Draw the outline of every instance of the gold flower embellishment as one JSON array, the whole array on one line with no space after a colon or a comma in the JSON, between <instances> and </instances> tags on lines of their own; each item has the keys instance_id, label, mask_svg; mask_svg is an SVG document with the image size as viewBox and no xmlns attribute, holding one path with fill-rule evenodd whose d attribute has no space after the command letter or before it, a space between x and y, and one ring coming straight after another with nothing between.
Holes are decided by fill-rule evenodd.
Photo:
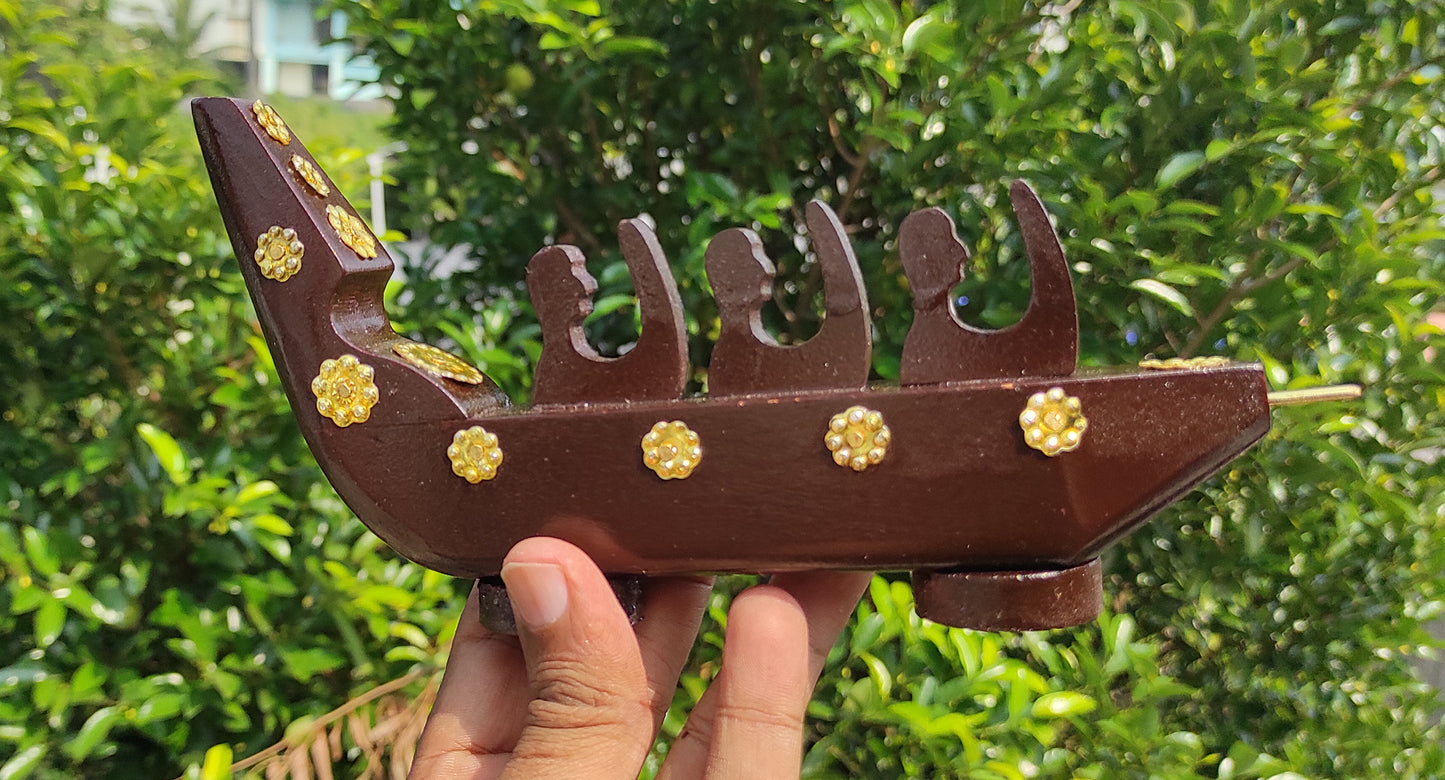
<instances>
[{"instance_id":1,"label":"gold flower embellishment","mask_svg":"<svg viewBox=\"0 0 1445 780\"><path fill-rule=\"evenodd\" d=\"M891 431L885 423L881 413L861 406L853 406L834 416L830 419L824 441L836 464L861 472L872 465L876 465L884 459L891 439Z\"/></svg>"},{"instance_id":2,"label":"gold flower embellishment","mask_svg":"<svg viewBox=\"0 0 1445 780\"><path fill-rule=\"evenodd\" d=\"M372 259L377 257L376 242L363 222L357 217L341 207L334 205L327 205L326 210L328 222L343 242L363 259Z\"/></svg>"},{"instance_id":3,"label":"gold flower embellishment","mask_svg":"<svg viewBox=\"0 0 1445 780\"><path fill-rule=\"evenodd\" d=\"M317 399L316 406L319 413L330 419L339 427L346 427L354 423L362 423L368 420L372 409L379 399L379 392L374 382L374 371L371 366L361 363L354 355L344 354L338 358L323 360L318 376L313 379L311 388Z\"/></svg>"},{"instance_id":4,"label":"gold flower embellishment","mask_svg":"<svg viewBox=\"0 0 1445 780\"><path fill-rule=\"evenodd\" d=\"M290 132L276 111L269 105L257 99L250 108L258 123L274 140L283 145L289 145L291 138Z\"/></svg>"},{"instance_id":5,"label":"gold flower embellishment","mask_svg":"<svg viewBox=\"0 0 1445 780\"><path fill-rule=\"evenodd\" d=\"M281 282L285 282L300 270L304 253L304 246L293 229L273 226L258 237L256 249L253 256L263 276Z\"/></svg>"},{"instance_id":6,"label":"gold flower embellishment","mask_svg":"<svg viewBox=\"0 0 1445 780\"><path fill-rule=\"evenodd\" d=\"M1025 443L1051 457L1076 449L1080 444L1088 423L1081 411L1081 405L1078 398L1067 395L1063 388L1053 387L1046 391L1033 394L1029 399L1025 409L1019 416L1019 423L1024 433Z\"/></svg>"},{"instance_id":7,"label":"gold flower embellishment","mask_svg":"<svg viewBox=\"0 0 1445 780\"><path fill-rule=\"evenodd\" d=\"M699 464L702 457L699 435L681 421L659 421L641 440L644 464L664 480L687 478Z\"/></svg>"},{"instance_id":8,"label":"gold flower embellishment","mask_svg":"<svg viewBox=\"0 0 1445 780\"><path fill-rule=\"evenodd\" d=\"M308 160L298 155L293 154L290 159L289 164L297 176L318 196L324 198L330 194L330 187L324 182L318 169Z\"/></svg>"},{"instance_id":9,"label":"gold flower embellishment","mask_svg":"<svg viewBox=\"0 0 1445 780\"><path fill-rule=\"evenodd\" d=\"M452 444L447 448L447 454L455 474L474 484L494 478L503 460L503 453L499 446L498 437L481 426L473 426L455 433Z\"/></svg>"}]
</instances>

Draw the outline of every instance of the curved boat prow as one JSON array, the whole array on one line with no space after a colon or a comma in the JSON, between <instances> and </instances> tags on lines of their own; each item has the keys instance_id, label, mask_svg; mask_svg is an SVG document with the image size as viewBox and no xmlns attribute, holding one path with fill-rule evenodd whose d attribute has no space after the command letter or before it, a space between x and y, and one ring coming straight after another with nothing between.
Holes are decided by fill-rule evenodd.
<instances>
[{"instance_id":1,"label":"curved boat prow","mask_svg":"<svg viewBox=\"0 0 1445 780\"><path fill-rule=\"evenodd\" d=\"M193 111L215 191L260 320L302 431L335 489L363 522L401 555L457 577L492 577L513 544L528 536L552 535L574 542L613 575L844 569L915 571L920 614L956 625L985 628L1045 628L1088 621L1100 607L1099 552L1252 445L1270 426L1261 366L1217 361L1149 370L1075 371L1077 320L1067 265L1039 198L1022 182L1010 189L1035 278L1034 299L1020 326L991 333L965 327L929 293L917 311L901 387L864 386L870 330L855 258L841 223L823 204L809 204L809 225L833 290L818 344L784 348L751 335L749 310L768 274L754 237L730 232L709 254L708 274L739 289L733 319L741 338L718 395L677 398L686 369L676 292L655 238L641 223L623 223L621 240L646 310L637 358L602 359L577 339L588 279L576 249L546 248L535 261L534 280L550 299L543 355L549 355L546 403L518 410L482 372L446 352L401 338L387 322L381 295L393 265L381 246L275 113L262 104L215 98L195 101ZM901 252L916 291L947 284L966 255L945 213L931 208L906 220ZM629 394L619 369L647 369L646 387ZM843 371L820 349L844 354Z\"/></svg>"},{"instance_id":2,"label":"curved boat prow","mask_svg":"<svg viewBox=\"0 0 1445 780\"><path fill-rule=\"evenodd\" d=\"M506 409L510 402L498 386L466 362L398 336L391 327L384 308L383 291L395 267L385 249L283 121L266 104L225 98L200 98L191 103L202 152L220 209L265 337L300 428L319 464L342 498L373 531L398 550L422 550L428 542L404 520L393 519L372 486L358 482L345 451L354 446L356 426L404 426L456 420ZM341 379L328 400L342 419L321 415L313 385L329 360ZM446 368L452 368L462 380L446 376Z\"/></svg>"}]
</instances>

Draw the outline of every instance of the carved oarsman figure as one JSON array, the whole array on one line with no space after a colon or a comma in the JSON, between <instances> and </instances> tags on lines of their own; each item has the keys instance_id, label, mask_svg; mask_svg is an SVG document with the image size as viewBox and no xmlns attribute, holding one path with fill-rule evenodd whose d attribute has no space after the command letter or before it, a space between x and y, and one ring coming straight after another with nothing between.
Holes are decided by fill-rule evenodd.
<instances>
[{"instance_id":1,"label":"carved oarsman figure","mask_svg":"<svg viewBox=\"0 0 1445 780\"><path fill-rule=\"evenodd\" d=\"M761 320L761 307L771 298L775 270L755 233L745 229L730 229L714 237L705 254L705 269L719 310L720 332L709 366L708 391L711 396L827 388L862 388L867 382L871 357L871 328L861 274L845 232L835 213L820 201L811 201L806 208L808 229L822 274L826 308L819 331L805 343L795 346L781 346L767 331Z\"/></svg>"},{"instance_id":2,"label":"carved oarsman figure","mask_svg":"<svg viewBox=\"0 0 1445 780\"><path fill-rule=\"evenodd\" d=\"M582 324L591 311L596 281L586 270L584 254L575 246L559 245L545 248L532 257L527 269L527 286L541 326L544 346L534 375L533 404L551 404L675 399L683 395L687 374L685 333L678 291L654 232L642 220L630 219L619 223L619 243L637 294L642 326L635 347L622 357L603 358L588 342Z\"/></svg>"},{"instance_id":3,"label":"carved oarsman figure","mask_svg":"<svg viewBox=\"0 0 1445 780\"><path fill-rule=\"evenodd\" d=\"M909 214L900 227L900 256L913 293L914 320L905 340L900 369L901 384L933 384L950 381L1029 375L1069 375L1075 370L1077 358L1077 312L1072 286L1062 248L1039 198L1023 181L1014 181L1009 192L1030 263L1032 291L1028 308L1018 323L999 330L977 329L960 321L950 299L950 290L961 282L969 255L948 215L935 207Z\"/></svg>"}]
</instances>

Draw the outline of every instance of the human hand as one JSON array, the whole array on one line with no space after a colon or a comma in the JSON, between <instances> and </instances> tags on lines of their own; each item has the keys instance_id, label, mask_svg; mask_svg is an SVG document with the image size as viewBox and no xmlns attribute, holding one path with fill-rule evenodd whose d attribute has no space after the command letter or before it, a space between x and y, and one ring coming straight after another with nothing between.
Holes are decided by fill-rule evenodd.
<instances>
[{"instance_id":1,"label":"human hand","mask_svg":"<svg viewBox=\"0 0 1445 780\"><path fill-rule=\"evenodd\" d=\"M531 538L518 543L507 556L501 574L516 614L519 636L491 633L478 622L475 589L463 613L434 708L419 742L411 778L635 778L655 739L692 646L711 591L711 579L679 577L649 579L644 586L641 621L631 627L604 575L580 549L559 539ZM809 572L780 575L735 597L729 614L721 671L693 709L664 762L658 778L797 778L801 765L804 713L824 661L869 580L867 572Z\"/></svg>"}]
</instances>

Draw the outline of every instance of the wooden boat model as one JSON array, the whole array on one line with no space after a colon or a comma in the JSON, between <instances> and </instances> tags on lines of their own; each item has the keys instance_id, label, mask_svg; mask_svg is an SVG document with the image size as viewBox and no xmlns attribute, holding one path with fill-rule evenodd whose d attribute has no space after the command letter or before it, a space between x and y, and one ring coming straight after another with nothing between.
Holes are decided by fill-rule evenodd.
<instances>
[{"instance_id":1,"label":"wooden boat model","mask_svg":"<svg viewBox=\"0 0 1445 780\"><path fill-rule=\"evenodd\" d=\"M261 104L209 97L192 106L212 182L260 321L302 431L334 488L363 522L402 556L450 575L480 578L496 575L510 546L531 535L569 539L613 575L842 569L913 571L920 614L944 623L991 629L1048 628L1092 620L1102 604L1099 552L1250 447L1270 428L1266 380L1260 365L1213 360L1114 370L1076 370L1077 322L1072 286L1061 247L1038 198L1021 182L1010 190L1034 275L1031 305L1018 325L984 332L959 323L947 300L967 256L946 214L933 208L912 214L901 227L900 252L916 301L898 386L869 386L869 312L851 247L833 212L817 202L808 206L809 232L825 278L828 311L819 334L799 347L779 347L763 330L756 314L772 275L755 236L741 230L724 231L708 246L707 265L723 322L704 397L685 398L686 356L678 297L661 250L644 222L624 221L619 237L638 292L643 323L636 349L621 358L601 358L587 346L580 327L592 290L577 249L549 246L532 259L528 282L543 326L544 347L531 408L513 407L497 386L465 361L395 334L381 302L393 262L275 112Z\"/></svg>"}]
</instances>

